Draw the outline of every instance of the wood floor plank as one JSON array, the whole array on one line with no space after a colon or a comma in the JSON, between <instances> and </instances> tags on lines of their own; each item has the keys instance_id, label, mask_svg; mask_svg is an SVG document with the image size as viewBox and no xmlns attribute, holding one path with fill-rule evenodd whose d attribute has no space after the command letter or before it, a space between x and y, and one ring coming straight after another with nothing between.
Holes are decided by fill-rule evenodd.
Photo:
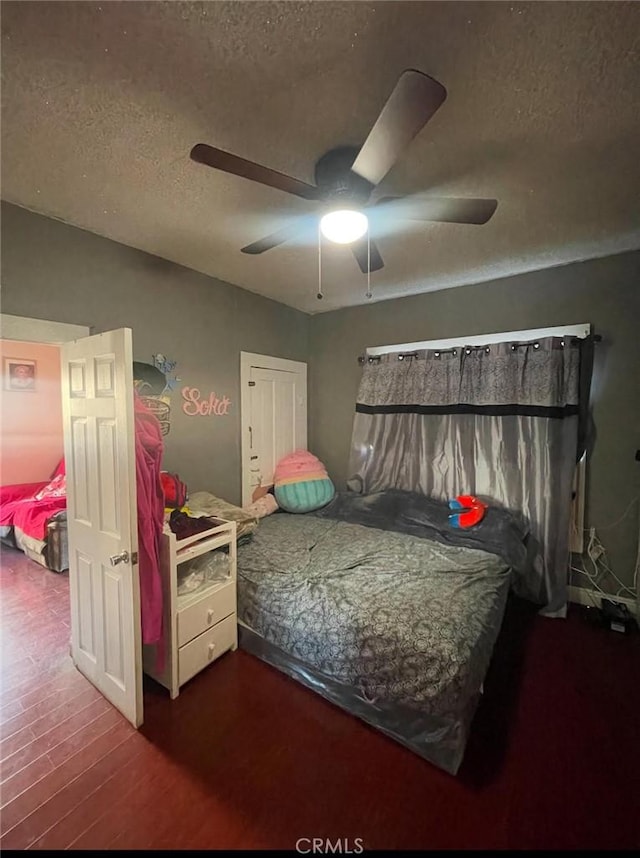
<instances>
[{"instance_id":1,"label":"wood floor plank","mask_svg":"<svg viewBox=\"0 0 640 858\"><path fill-rule=\"evenodd\" d=\"M32 602L30 597L22 593L16 593L9 597L3 596L3 602L0 610L4 627L19 630L20 626L28 620L32 626L36 626L38 619L44 621L50 617L50 612L61 595L54 593L44 601L40 601L36 604Z\"/></svg>"},{"instance_id":2,"label":"wood floor plank","mask_svg":"<svg viewBox=\"0 0 640 858\"><path fill-rule=\"evenodd\" d=\"M0 724L5 724L13 719L23 712L24 708L22 704L19 700L15 700L5 703L0 709Z\"/></svg>"},{"instance_id":3,"label":"wood floor plank","mask_svg":"<svg viewBox=\"0 0 640 858\"><path fill-rule=\"evenodd\" d=\"M79 752L83 752L90 743L103 734L111 727L123 723L122 715L109 704L107 709L95 719L73 734L66 740L49 751L48 756L57 767L71 756ZM129 733L135 733L134 728L126 722L123 722Z\"/></svg>"},{"instance_id":4,"label":"wood floor plank","mask_svg":"<svg viewBox=\"0 0 640 858\"><path fill-rule=\"evenodd\" d=\"M10 802L33 785L44 776L53 771L54 766L47 756L39 757L39 758L3 782L0 788L0 800L4 804Z\"/></svg>"},{"instance_id":5,"label":"wood floor plank","mask_svg":"<svg viewBox=\"0 0 640 858\"><path fill-rule=\"evenodd\" d=\"M144 774L137 789L132 790L131 795L125 794L120 796L119 800L109 804L101 818L93 821L91 827L75 841L69 844L70 849L101 849L112 848L112 842L119 837L117 848L129 848L130 843L139 844L139 848L147 848L154 831L167 820L158 820L157 808L173 802L172 796L183 790L183 784L190 780L189 771L181 754L157 753L154 745L150 743L153 753L144 756ZM182 711L178 720L170 728L171 745L178 748L191 739L198 739L194 735L196 712L202 710L198 699L188 712ZM147 716L153 721L155 713L166 712L167 699L152 698L146 708ZM144 730L153 743L155 735L155 729ZM236 758L234 750L230 747L227 759ZM224 758L226 754L220 753L218 759ZM92 812L95 818L95 803Z\"/></svg>"},{"instance_id":6,"label":"wood floor plank","mask_svg":"<svg viewBox=\"0 0 640 858\"><path fill-rule=\"evenodd\" d=\"M88 850L100 850L107 849L112 841L123 832L137 827L140 816L150 805L161 806L172 784L176 784L185 774L167 758L161 759L155 756L150 762L144 761L145 771L139 783L127 791L123 791L115 800L102 808L102 814L97 819L94 808L93 817L89 816L86 827L74 839L73 830L69 832L72 838L64 848ZM74 829L79 829L83 826L75 824Z\"/></svg>"},{"instance_id":7,"label":"wood floor plank","mask_svg":"<svg viewBox=\"0 0 640 858\"><path fill-rule=\"evenodd\" d=\"M3 624L3 636L6 641L12 642L15 646L23 651L26 647L33 649L35 645L38 649L39 658L44 658L49 652L53 652L65 633L65 628L61 621L67 616L56 616L50 610L43 616L13 625Z\"/></svg>"},{"instance_id":8,"label":"wood floor plank","mask_svg":"<svg viewBox=\"0 0 640 858\"><path fill-rule=\"evenodd\" d=\"M77 806L58 819L31 847L37 849L65 849L94 823L100 811L95 809L110 808L117 804L123 805L122 798L130 799L133 794L140 791L147 792L150 781L150 771L161 771L166 775L166 762L161 753L139 741L122 766L104 779L94 791L87 794Z\"/></svg>"},{"instance_id":9,"label":"wood floor plank","mask_svg":"<svg viewBox=\"0 0 640 858\"><path fill-rule=\"evenodd\" d=\"M63 720L66 716L82 706L86 702L97 698L101 694L88 682L84 687L64 688L56 690L44 698L26 708L4 723L3 728L3 735L8 736L27 726L31 726L35 733L44 732L59 720Z\"/></svg>"},{"instance_id":10,"label":"wood floor plank","mask_svg":"<svg viewBox=\"0 0 640 858\"><path fill-rule=\"evenodd\" d=\"M37 664L32 668L28 668L19 676L15 676L11 680L4 682L2 687L3 699L9 700L12 699L15 690L22 688L27 682L31 681L36 685L46 679L42 674L50 670L53 675L60 674L74 669L73 664L66 649L66 645L63 644L63 648L59 648L56 654L47 663L49 668L41 668ZM59 641L58 644L63 643Z\"/></svg>"},{"instance_id":11,"label":"wood floor plank","mask_svg":"<svg viewBox=\"0 0 640 858\"><path fill-rule=\"evenodd\" d=\"M0 740L0 763L5 759L34 740L35 736L30 727L26 727L9 737Z\"/></svg>"},{"instance_id":12,"label":"wood floor plank","mask_svg":"<svg viewBox=\"0 0 640 858\"><path fill-rule=\"evenodd\" d=\"M64 707L59 708L31 726L34 736L33 740L2 761L2 782L33 762L39 757L51 752L60 744L71 741L72 736L80 730L90 724L100 716L111 708L109 703L100 695L92 694L83 700L81 694L73 703L75 708L69 709L68 713L63 713ZM50 722L50 727L44 731L42 721ZM65 714L64 718L60 721L56 713Z\"/></svg>"},{"instance_id":13,"label":"wood floor plank","mask_svg":"<svg viewBox=\"0 0 640 858\"><path fill-rule=\"evenodd\" d=\"M71 694L72 692L79 693L91 685L88 681L75 667L69 658L70 667L67 667L66 663L59 666L65 669L60 670L48 667L42 675L42 680L33 682L31 686L27 683L18 693L17 697L24 709L28 709L46 699L55 693L65 691Z\"/></svg>"},{"instance_id":14,"label":"wood floor plank","mask_svg":"<svg viewBox=\"0 0 640 858\"><path fill-rule=\"evenodd\" d=\"M165 784L159 776L147 801L139 800L135 817L122 816L118 825L116 837L101 847L112 849L162 849L170 841L178 842L196 826L202 827L206 819L212 816L215 820L216 834L208 848L220 848L225 845L221 830L225 828L229 818L219 814L220 802L226 794L230 775L242 782L253 775L251 760L251 749L244 746L242 754L238 755L234 732L238 721L231 716L231 711L219 713L221 717L214 724L201 717L208 704L208 694L203 682L196 682L182 695L178 721L173 724L165 745L179 768L176 776ZM157 740L167 707L159 707L156 713L161 719L156 722L152 711L145 729L150 738ZM251 739L259 746L269 742L269 725L262 718ZM170 817L158 818L156 807L170 804L181 824L177 827ZM227 830L228 841L242 843L241 837L237 842ZM231 665L228 658L224 667Z\"/></svg>"},{"instance_id":15,"label":"wood floor plank","mask_svg":"<svg viewBox=\"0 0 640 858\"><path fill-rule=\"evenodd\" d=\"M30 654L23 651L18 654L11 648L3 646L2 651L2 660L1 664L3 677L7 675L9 671L19 672L22 667L30 666L35 662Z\"/></svg>"},{"instance_id":16,"label":"wood floor plank","mask_svg":"<svg viewBox=\"0 0 640 858\"><path fill-rule=\"evenodd\" d=\"M150 804L145 804L136 817L135 823L126 830L122 830L111 840L106 848L110 850L135 850L140 849L149 850L154 848L154 843L164 835L167 828L173 827L166 818L159 818ZM157 805L165 806L170 793L175 815L173 820L180 820L180 830L186 822L184 815L193 802L202 800L202 793L196 784L188 778L184 778L175 783L161 790L156 797Z\"/></svg>"},{"instance_id":17,"label":"wood floor plank","mask_svg":"<svg viewBox=\"0 0 640 858\"><path fill-rule=\"evenodd\" d=\"M132 728L123 718L84 748L70 757L44 777L12 799L5 802L0 813L3 831L8 832L68 784L76 779L89 767L108 754L131 736Z\"/></svg>"},{"instance_id":18,"label":"wood floor plank","mask_svg":"<svg viewBox=\"0 0 640 858\"><path fill-rule=\"evenodd\" d=\"M26 611L18 606L10 611L1 610L3 630L6 634L20 638L26 642L33 636L35 632L44 628L53 629L57 626L56 620L57 616L53 611L55 600L61 597L56 594L51 594L50 604L38 606Z\"/></svg>"},{"instance_id":19,"label":"wood floor plank","mask_svg":"<svg viewBox=\"0 0 640 858\"><path fill-rule=\"evenodd\" d=\"M21 616L31 620L31 624L35 624L41 614L47 609L60 604L60 594L52 590L43 590L36 592L32 591L28 594L18 591L3 599L2 612L9 622ZM32 613L31 619L27 616Z\"/></svg>"},{"instance_id":20,"label":"wood floor plank","mask_svg":"<svg viewBox=\"0 0 640 858\"><path fill-rule=\"evenodd\" d=\"M33 669L36 665L34 660L31 656L27 654L11 663L3 665L2 670L2 674L3 680L11 681L16 676L20 677L23 673ZM4 638L4 628L3 630L3 640Z\"/></svg>"},{"instance_id":21,"label":"wood floor plank","mask_svg":"<svg viewBox=\"0 0 640 858\"><path fill-rule=\"evenodd\" d=\"M92 702L97 702L105 704L105 700L96 688L88 683L86 687L75 689L70 691L66 689L60 696L52 695L30 708L25 710L25 715L34 709L45 710L43 714L35 720L31 721L29 725L37 737L42 735L78 713ZM51 708L44 708L51 702ZM58 700L63 701L55 705Z\"/></svg>"},{"instance_id":22,"label":"wood floor plank","mask_svg":"<svg viewBox=\"0 0 640 858\"><path fill-rule=\"evenodd\" d=\"M30 701L26 704L27 708L50 694L59 688L67 687L69 682L83 683L87 681L76 669L70 657L60 659L56 667L49 667L40 674L34 677L23 678L20 682L16 682L10 690L3 686L2 691L2 699L7 702L12 702L16 700L22 701L22 697L30 696Z\"/></svg>"},{"instance_id":23,"label":"wood floor plank","mask_svg":"<svg viewBox=\"0 0 640 858\"><path fill-rule=\"evenodd\" d=\"M84 771L79 777L66 785L57 793L0 838L0 849L24 850L29 847L55 825L60 818L68 813L90 795L109 777L126 763L136 751L138 745L144 741L140 735L134 732L121 744Z\"/></svg>"}]
</instances>

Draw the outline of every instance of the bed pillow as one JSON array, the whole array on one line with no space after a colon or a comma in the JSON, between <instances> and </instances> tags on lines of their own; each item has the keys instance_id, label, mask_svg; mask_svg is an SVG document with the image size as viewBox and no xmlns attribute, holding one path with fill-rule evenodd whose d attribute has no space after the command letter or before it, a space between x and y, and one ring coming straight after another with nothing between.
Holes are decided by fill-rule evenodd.
<instances>
[{"instance_id":1,"label":"bed pillow","mask_svg":"<svg viewBox=\"0 0 640 858\"><path fill-rule=\"evenodd\" d=\"M307 481L276 487L275 496L279 506L284 510L291 513L307 513L321 508L330 502L334 496L335 490L332 481L327 477L327 479Z\"/></svg>"},{"instance_id":2,"label":"bed pillow","mask_svg":"<svg viewBox=\"0 0 640 858\"><path fill-rule=\"evenodd\" d=\"M55 498L66 497L66 477L64 473L61 473L53 479L43 488L34 495L34 500L43 500L50 497Z\"/></svg>"},{"instance_id":3,"label":"bed pillow","mask_svg":"<svg viewBox=\"0 0 640 858\"><path fill-rule=\"evenodd\" d=\"M305 450L298 450L281 459L277 464L274 475L274 494L280 508L291 513L305 513L320 509L330 502L335 494L335 488L323 464L312 454Z\"/></svg>"}]
</instances>

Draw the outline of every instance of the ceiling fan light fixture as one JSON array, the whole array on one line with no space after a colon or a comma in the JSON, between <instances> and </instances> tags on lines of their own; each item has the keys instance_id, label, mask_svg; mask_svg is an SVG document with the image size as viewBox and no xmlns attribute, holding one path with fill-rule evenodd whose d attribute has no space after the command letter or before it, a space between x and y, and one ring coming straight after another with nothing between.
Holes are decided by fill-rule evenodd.
<instances>
[{"instance_id":1,"label":"ceiling fan light fixture","mask_svg":"<svg viewBox=\"0 0 640 858\"><path fill-rule=\"evenodd\" d=\"M221 171L322 205L322 209L241 248L243 254L261 254L289 241L301 239L303 244L315 231L318 239L318 265L320 274L322 237L342 245L349 245L360 271L369 278L371 273L383 269L384 263L375 241L371 237L367 214L373 193L376 198L372 208L375 227L379 206L397 203L384 209L390 220L398 219L457 224L484 224L493 216L498 203L493 199L457 198L432 198L416 201L416 206L401 196L378 197L375 191L401 155L445 101L448 92L440 82L415 69L406 69L402 73L362 146L337 146L324 153L314 164L314 185L204 143L195 144L189 155L193 161Z\"/></svg>"},{"instance_id":2,"label":"ceiling fan light fixture","mask_svg":"<svg viewBox=\"0 0 640 858\"><path fill-rule=\"evenodd\" d=\"M322 234L330 241L341 244L349 244L364 236L368 229L368 218L364 213L351 209L344 209L330 212L321 217L320 226Z\"/></svg>"}]
</instances>

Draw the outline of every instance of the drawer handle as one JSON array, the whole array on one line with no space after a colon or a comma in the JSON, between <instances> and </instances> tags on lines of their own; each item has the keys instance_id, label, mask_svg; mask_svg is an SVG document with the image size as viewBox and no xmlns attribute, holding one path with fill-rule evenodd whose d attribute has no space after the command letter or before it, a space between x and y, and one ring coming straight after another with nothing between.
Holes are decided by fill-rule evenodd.
<instances>
[{"instance_id":1,"label":"drawer handle","mask_svg":"<svg viewBox=\"0 0 640 858\"><path fill-rule=\"evenodd\" d=\"M211 624L213 620L214 616L214 611L213 609L209 609L207 613L207 620L208 624Z\"/></svg>"},{"instance_id":2,"label":"drawer handle","mask_svg":"<svg viewBox=\"0 0 640 858\"><path fill-rule=\"evenodd\" d=\"M209 644L208 649L208 657L210 660L213 656L213 655L215 648L215 642L214 644L213 642Z\"/></svg>"}]
</instances>

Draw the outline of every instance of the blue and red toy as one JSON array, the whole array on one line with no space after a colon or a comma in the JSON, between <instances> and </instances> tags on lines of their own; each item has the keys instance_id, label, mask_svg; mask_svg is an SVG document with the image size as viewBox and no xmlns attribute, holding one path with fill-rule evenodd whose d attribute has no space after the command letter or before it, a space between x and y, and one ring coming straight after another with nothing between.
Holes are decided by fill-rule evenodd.
<instances>
[{"instance_id":1,"label":"blue and red toy","mask_svg":"<svg viewBox=\"0 0 640 858\"><path fill-rule=\"evenodd\" d=\"M452 525L463 528L469 528L479 523L483 518L488 507L484 503L474 496L468 495L460 495L453 499L449 500L449 508L455 511L449 514Z\"/></svg>"}]
</instances>

